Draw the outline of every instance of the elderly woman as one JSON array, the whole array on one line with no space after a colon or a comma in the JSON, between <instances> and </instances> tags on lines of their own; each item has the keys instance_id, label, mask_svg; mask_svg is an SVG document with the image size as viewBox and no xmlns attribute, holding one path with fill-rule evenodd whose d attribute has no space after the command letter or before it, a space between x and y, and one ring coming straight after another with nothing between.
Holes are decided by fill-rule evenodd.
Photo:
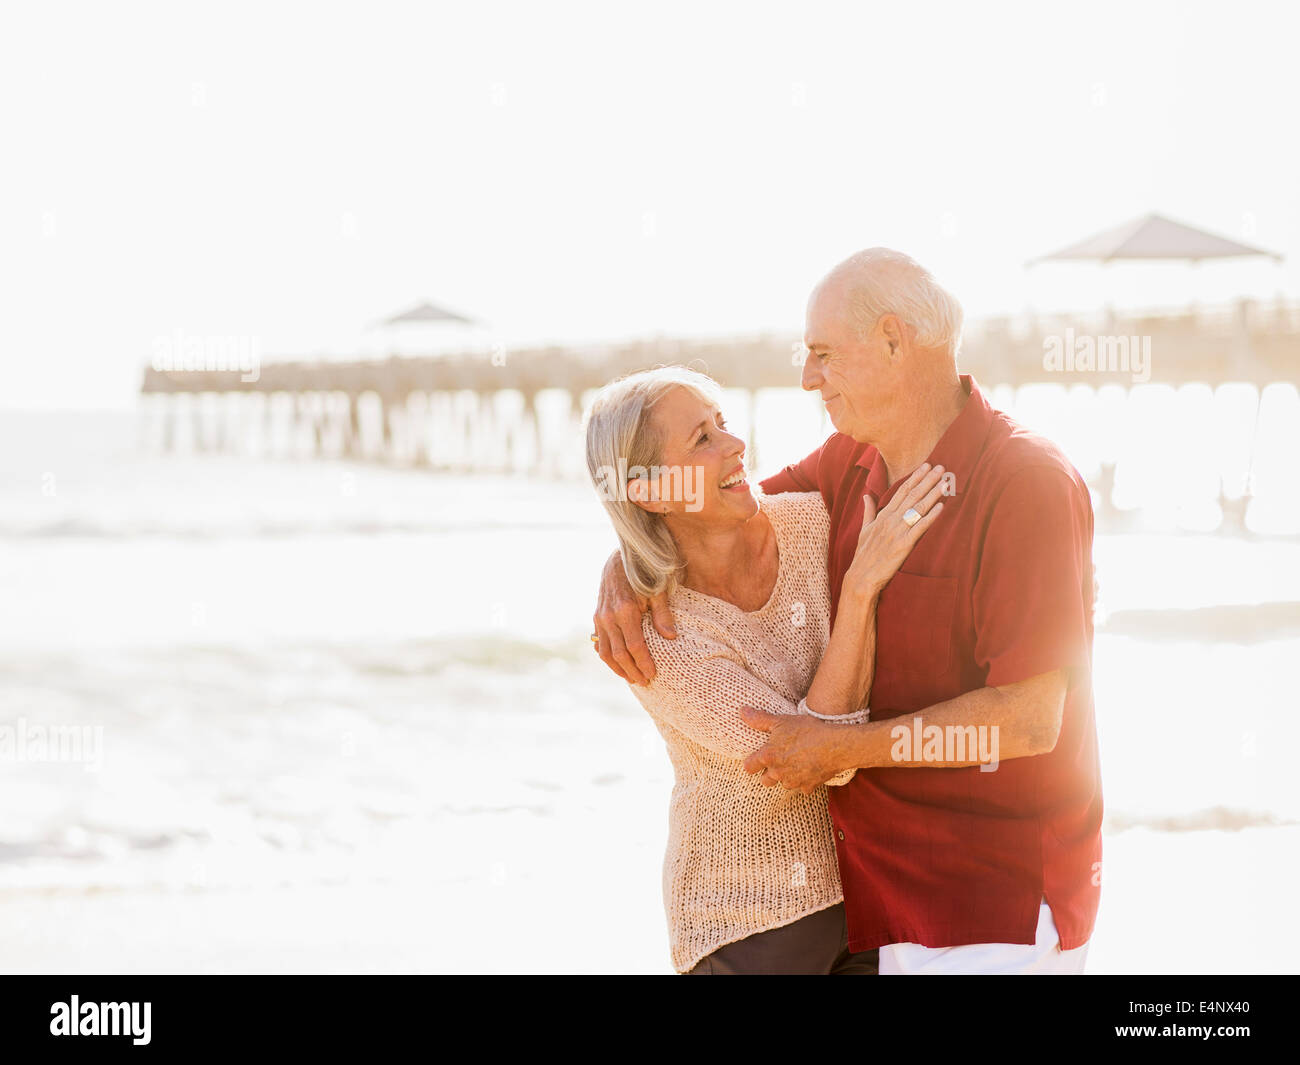
<instances>
[{"instance_id":1,"label":"elderly woman","mask_svg":"<svg viewBox=\"0 0 1300 1065\"><path fill-rule=\"evenodd\" d=\"M621 378L600 391L587 419L587 466L617 532L626 579L644 600L667 591L677 636L668 641L644 618L643 633L659 669L650 684L631 686L664 737L675 772L663 882L672 960L677 972L693 974L788 973L875 973L875 951L850 954L825 786L806 794L763 785L743 770L743 761L765 738L742 722L738 710L746 705L781 714L808 713L847 722L864 720L874 661L874 621L877 596L940 510L941 468L920 467L881 514L865 522L854 561L845 579L832 635L826 567L829 520L818 492L757 497L746 479L743 441L725 429L716 381L683 367L666 367ZM901 517L910 507L923 517L910 527ZM851 771L828 783L845 784Z\"/></svg>"}]
</instances>

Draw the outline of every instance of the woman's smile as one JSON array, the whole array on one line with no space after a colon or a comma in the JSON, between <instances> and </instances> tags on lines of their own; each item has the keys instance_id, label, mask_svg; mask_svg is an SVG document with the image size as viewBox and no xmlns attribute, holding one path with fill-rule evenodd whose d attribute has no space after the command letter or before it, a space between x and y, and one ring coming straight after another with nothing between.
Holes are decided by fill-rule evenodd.
<instances>
[{"instance_id":1,"label":"woman's smile","mask_svg":"<svg viewBox=\"0 0 1300 1065\"><path fill-rule=\"evenodd\" d=\"M720 482L720 489L724 491L746 491L750 488L745 477L745 470L743 464Z\"/></svg>"}]
</instances>

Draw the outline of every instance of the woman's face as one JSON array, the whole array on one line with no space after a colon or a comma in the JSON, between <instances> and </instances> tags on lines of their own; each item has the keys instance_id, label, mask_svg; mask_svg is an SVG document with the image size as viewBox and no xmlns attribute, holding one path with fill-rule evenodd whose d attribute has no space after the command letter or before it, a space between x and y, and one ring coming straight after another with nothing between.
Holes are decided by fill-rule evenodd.
<instances>
[{"instance_id":1,"label":"woman's face","mask_svg":"<svg viewBox=\"0 0 1300 1065\"><path fill-rule=\"evenodd\" d=\"M748 520L758 512L758 504L747 481L744 466L745 441L727 431L719 408L680 386L664 396L652 410L652 424L660 439L660 464L649 471L645 481L649 486L648 498L636 500L651 511L666 514L671 520L707 524L722 524Z\"/></svg>"}]
</instances>

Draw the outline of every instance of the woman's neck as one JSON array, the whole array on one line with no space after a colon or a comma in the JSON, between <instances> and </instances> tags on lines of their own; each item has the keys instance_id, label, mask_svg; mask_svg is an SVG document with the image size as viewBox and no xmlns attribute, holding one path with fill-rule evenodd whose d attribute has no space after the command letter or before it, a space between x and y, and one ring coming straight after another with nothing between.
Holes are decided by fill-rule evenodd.
<instances>
[{"instance_id":1,"label":"woman's neck","mask_svg":"<svg viewBox=\"0 0 1300 1065\"><path fill-rule=\"evenodd\" d=\"M769 599L776 580L778 563L774 531L766 514L761 508L751 519L738 524L718 527L700 526L670 527L685 562L682 584L695 591L722 599L746 610L756 609Z\"/></svg>"}]
</instances>

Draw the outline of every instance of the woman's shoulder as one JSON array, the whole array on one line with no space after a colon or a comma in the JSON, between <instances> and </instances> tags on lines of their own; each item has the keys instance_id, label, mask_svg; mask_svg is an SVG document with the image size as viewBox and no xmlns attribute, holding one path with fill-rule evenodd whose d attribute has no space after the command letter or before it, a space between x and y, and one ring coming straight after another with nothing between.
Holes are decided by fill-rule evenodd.
<instances>
[{"instance_id":1,"label":"woman's shoulder","mask_svg":"<svg viewBox=\"0 0 1300 1065\"><path fill-rule=\"evenodd\" d=\"M728 627L728 620L711 614L706 605L669 597L676 638L669 639L661 635L654 626L650 614L642 615L642 631L646 646L656 666L657 676L650 687L660 694L690 685L708 663L720 660L742 663L742 657L735 644L737 634Z\"/></svg>"},{"instance_id":2,"label":"woman's shoulder","mask_svg":"<svg viewBox=\"0 0 1300 1065\"><path fill-rule=\"evenodd\" d=\"M772 520L793 520L813 518L825 519L827 515L825 503L820 491L798 492L782 492L770 495L760 492L756 495L760 505Z\"/></svg>"},{"instance_id":3,"label":"woman's shoulder","mask_svg":"<svg viewBox=\"0 0 1300 1065\"><path fill-rule=\"evenodd\" d=\"M736 621L726 613L725 604L702 597L681 595L680 589L675 589L669 596L668 604L671 611L677 639L668 639L660 635L649 612L642 615L642 630L648 647L657 660L660 653L687 660L711 657L730 647L730 627Z\"/></svg>"},{"instance_id":4,"label":"woman's shoulder","mask_svg":"<svg viewBox=\"0 0 1300 1065\"><path fill-rule=\"evenodd\" d=\"M824 545L829 536L829 517L820 491L795 493L781 493L774 495L761 495L759 499L760 505L768 516L780 541L786 542L811 536L814 547L818 544Z\"/></svg>"}]
</instances>

